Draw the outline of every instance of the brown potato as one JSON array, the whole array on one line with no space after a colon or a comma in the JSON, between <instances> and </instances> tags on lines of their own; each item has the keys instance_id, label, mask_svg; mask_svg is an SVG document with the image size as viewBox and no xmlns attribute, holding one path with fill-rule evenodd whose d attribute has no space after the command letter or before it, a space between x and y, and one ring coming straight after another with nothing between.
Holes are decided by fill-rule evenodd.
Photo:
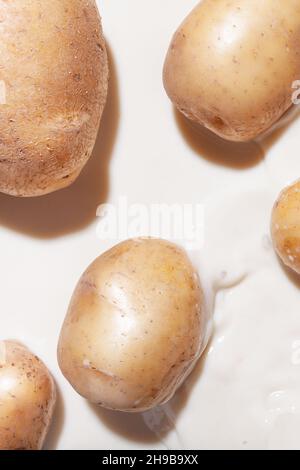
<instances>
[{"instance_id":1,"label":"brown potato","mask_svg":"<svg viewBox=\"0 0 300 470\"><path fill-rule=\"evenodd\" d=\"M39 196L68 186L76 179L92 152L107 94L108 70L106 50L97 8L94 0L16 0L0 2L0 24L1 32L0 55L0 134L0 191L14 196Z\"/></svg>"},{"instance_id":2,"label":"brown potato","mask_svg":"<svg viewBox=\"0 0 300 470\"><path fill-rule=\"evenodd\" d=\"M162 240L145 238L126 241L116 246L98 258L83 275L74 293L61 333L58 348L58 359L61 370L76 391L92 402L111 409L134 412L149 409L170 399L183 381L191 371L202 351L205 330L204 299L198 276L184 251L171 243Z\"/></svg>"},{"instance_id":3,"label":"brown potato","mask_svg":"<svg viewBox=\"0 0 300 470\"><path fill-rule=\"evenodd\" d=\"M173 38L167 56L164 69L164 82L167 93L178 109L192 120L206 127L223 138L234 141L246 141L254 138L271 127L292 104L293 82L300 79L300 54L299 41L300 19L300 5L298 0L203 0L191 13L180 27Z\"/></svg>"},{"instance_id":4,"label":"brown potato","mask_svg":"<svg viewBox=\"0 0 300 470\"><path fill-rule=\"evenodd\" d=\"M11 341L0 341L0 450L40 450L42 446L50 425L56 400L56 391L54 382L48 370L44 364L26 348L18 343Z\"/></svg>"},{"instance_id":5,"label":"brown potato","mask_svg":"<svg viewBox=\"0 0 300 470\"><path fill-rule=\"evenodd\" d=\"M275 204L272 215L271 228L272 237L274 246L278 254L284 263L295 271L300 274L300 181L298 181L283 190Z\"/></svg>"}]
</instances>

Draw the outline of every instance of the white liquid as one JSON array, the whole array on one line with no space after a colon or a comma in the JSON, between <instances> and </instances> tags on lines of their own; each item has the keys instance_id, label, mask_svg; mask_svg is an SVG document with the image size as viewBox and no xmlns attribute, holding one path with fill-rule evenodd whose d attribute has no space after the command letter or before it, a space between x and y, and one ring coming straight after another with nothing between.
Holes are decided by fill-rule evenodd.
<instances>
[{"instance_id":1,"label":"white liquid","mask_svg":"<svg viewBox=\"0 0 300 470\"><path fill-rule=\"evenodd\" d=\"M195 370L171 402L157 410L150 411L145 419L153 431L161 435L161 429L168 428L168 434L162 437L165 445L170 448L230 449L300 449L300 278L282 266L273 249L269 233L270 215L279 186L275 177L294 167L282 159L280 171L267 160L263 162L264 170L263 184L256 184L254 188L231 192L211 197L206 205L205 244L201 251L189 253L198 270L205 291L213 328L213 333L207 348ZM155 423L153 416L161 418Z\"/></svg>"}]
</instances>

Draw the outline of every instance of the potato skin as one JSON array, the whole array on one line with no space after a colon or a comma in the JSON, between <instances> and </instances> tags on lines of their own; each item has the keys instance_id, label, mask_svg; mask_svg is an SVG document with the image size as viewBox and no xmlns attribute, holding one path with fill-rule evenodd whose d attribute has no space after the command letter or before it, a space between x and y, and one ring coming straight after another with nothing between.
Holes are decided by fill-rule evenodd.
<instances>
[{"instance_id":1,"label":"potato skin","mask_svg":"<svg viewBox=\"0 0 300 470\"><path fill-rule=\"evenodd\" d=\"M44 364L26 348L20 344L12 341L0 341L0 450L40 450L42 446L51 422L56 399L56 389L52 378L48 370Z\"/></svg>"},{"instance_id":2,"label":"potato skin","mask_svg":"<svg viewBox=\"0 0 300 470\"><path fill-rule=\"evenodd\" d=\"M108 69L106 49L97 8L94 0L15 0L7 2L0 2L0 26L1 32L0 55L0 80L6 91L6 104L0 104L0 192L18 196L39 196L69 186L76 178L89 158L93 149L107 93Z\"/></svg>"},{"instance_id":3,"label":"potato skin","mask_svg":"<svg viewBox=\"0 0 300 470\"><path fill-rule=\"evenodd\" d=\"M300 78L300 4L298 0L213 0L203 0L191 13L179 28L172 40L167 56L164 68L164 83L167 93L177 108L190 119L206 127L223 138L234 141L247 141L253 139L271 127L292 104L292 83Z\"/></svg>"},{"instance_id":4,"label":"potato skin","mask_svg":"<svg viewBox=\"0 0 300 470\"><path fill-rule=\"evenodd\" d=\"M281 193L273 208L271 223L271 231L274 247L282 261L289 267L300 274L300 180L292 185L284 189Z\"/></svg>"},{"instance_id":5,"label":"potato skin","mask_svg":"<svg viewBox=\"0 0 300 470\"><path fill-rule=\"evenodd\" d=\"M62 329L58 347L58 360L62 372L77 392L92 402L110 409L134 412L146 410L169 400L192 369L201 352L204 328L204 299L198 277L185 252L173 244L163 240L146 238L131 240L121 243L99 257L84 273L75 291Z\"/></svg>"}]
</instances>

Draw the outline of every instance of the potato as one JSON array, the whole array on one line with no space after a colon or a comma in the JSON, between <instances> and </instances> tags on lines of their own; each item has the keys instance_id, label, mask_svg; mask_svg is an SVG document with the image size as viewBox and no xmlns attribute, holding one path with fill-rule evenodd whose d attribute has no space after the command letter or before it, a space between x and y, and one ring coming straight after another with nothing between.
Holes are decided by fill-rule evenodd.
<instances>
[{"instance_id":1,"label":"potato","mask_svg":"<svg viewBox=\"0 0 300 470\"><path fill-rule=\"evenodd\" d=\"M184 251L171 243L157 239L142 238L123 242L102 255L89 267L80 280L74 294L62 329L58 347L58 360L62 372L77 392L92 402L110 409L134 412L146 410L169 400L190 372L202 351L205 326L204 299L198 276Z\"/></svg>"},{"instance_id":2,"label":"potato","mask_svg":"<svg viewBox=\"0 0 300 470\"><path fill-rule=\"evenodd\" d=\"M271 224L271 232L274 246L279 256L285 264L300 274L300 181L297 181L292 185L284 189L281 193L273 208Z\"/></svg>"},{"instance_id":3,"label":"potato","mask_svg":"<svg viewBox=\"0 0 300 470\"><path fill-rule=\"evenodd\" d=\"M40 450L42 446L50 425L56 398L56 391L54 382L49 372L44 364L26 348L20 344L12 341L0 341L0 450Z\"/></svg>"},{"instance_id":4,"label":"potato","mask_svg":"<svg viewBox=\"0 0 300 470\"><path fill-rule=\"evenodd\" d=\"M0 23L1 33L0 56L0 109L0 192L18 196L39 196L68 186L76 179L92 152L107 94L108 70L106 50L95 0L15 0L0 2Z\"/></svg>"},{"instance_id":5,"label":"potato","mask_svg":"<svg viewBox=\"0 0 300 470\"><path fill-rule=\"evenodd\" d=\"M164 82L167 93L179 110L189 118L206 127L223 138L234 141L247 141L253 139L273 125L292 104L292 83L300 78L300 51L299 40L300 18L300 4L298 0L209 0L203 0L191 13L176 32L167 55L164 70Z\"/></svg>"}]
</instances>

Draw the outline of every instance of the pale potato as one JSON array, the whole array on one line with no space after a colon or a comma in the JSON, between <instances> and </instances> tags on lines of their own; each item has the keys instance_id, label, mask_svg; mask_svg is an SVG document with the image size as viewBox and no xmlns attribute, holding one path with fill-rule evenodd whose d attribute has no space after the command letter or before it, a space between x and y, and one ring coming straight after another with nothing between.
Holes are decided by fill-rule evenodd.
<instances>
[{"instance_id":1,"label":"pale potato","mask_svg":"<svg viewBox=\"0 0 300 470\"><path fill-rule=\"evenodd\" d=\"M94 0L16 0L0 2L0 29L1 33L0 58L0 191L14 196L39 196L70 185L76 178L89 158L95 143L101 115L106 101L108 78L108 69L106 49L97 8Z\"/></svg>"},{"instance_id":2,"label":"pale potato","mask_svg":"<svg viewBox=\"0 0 300 470\"><path fill-rule=\"evenodd\" d=\"M271 228L272 237L274 246L278 254L284 263L295 271L300 274L300 181L298 181L283 190L280 195L274 206L272 215Z\"/></svg>"},{"instance_id":3,"label":"pale potato","mask_svg":"<svg viewBox=\"0 0 300 470\"><path fill-rule=\"evenodd\" d=\"M133 412L146 410L169 400L192 369L203 349L204 332L205 328L204 299L198 276L185 252L174 244L158 239L143 238L123 242L102 255L84 273L75 291L62 329L58 347L58 359L62 372L77 392L92 402L110 409Z\"/></svg>"},{"instance_id":4,"label":"pale potato","mask_svg":"<svg viewBox=\"0 0 300 470\"><path fill-rule=\"evenodd\" d=\"M271 127L292 104L293 82L300 79L300 50L299 41L300 19L300 4L298 0L203 0L191 13L180 27L173 38L167 56L164 69L164 82L167 93L176 106L189 118L206 127L225 139L236 141L246 141L254 138Z\"/></svg>"},{"instance_id":5,"label":"pale potato","mask_svg":"<svg viewBox=\"0 0 300 470\"><path fill-rule=\"evenodd\" d=\"M13 341L0 341L0 450L41 450L50 425L56 400L56 391L53 379L45 365L25 347Z\"/></svg>"}]
</instances>

